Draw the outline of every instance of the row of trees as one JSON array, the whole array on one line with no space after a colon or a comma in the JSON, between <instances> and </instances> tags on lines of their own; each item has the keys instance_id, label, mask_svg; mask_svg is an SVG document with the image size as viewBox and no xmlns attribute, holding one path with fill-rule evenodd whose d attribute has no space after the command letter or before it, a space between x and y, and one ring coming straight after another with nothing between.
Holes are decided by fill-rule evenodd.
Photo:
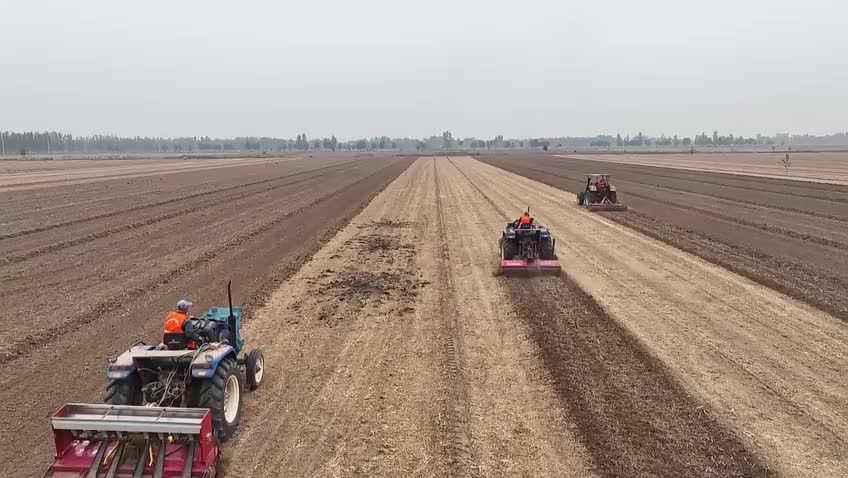
<instances>
[{"instance_id":1,"label":"row of trees","mask_svg":"<svg viewBox=\"0 0 848 478\"><path fill-rule=\"evenodd\" d=\"M794 143L788 134L779 134L774 137L759 135L747 138L730 134L726 136L719 135L718 131L714 131L711 137L703 132L693 138L686 137L681 139L676 135L669 137L662 135L658 138L647 137L640 132L632 137L628 135L622 138L620 134L616 135L614 142L606 140L593 141L590 146L610 146L614 145L619 147L634 146L680 146L687 147L691 145L702 146L714 146L775 145L804 144L808 143ZM845 138L844 144L848 145L848 138Z\"/></svg>"},{"instance_id":2,"label":"row of trees","mask_svg":"<svg viewBox=\"0 0 848 478\"><path fill-rule=\"evenodd\" d=\"M505 139L501 134L487 140L473 137L457 138L447 129L442 134L423 138L391 138L386 136L340 141L334 136L309 140L306 134L299 134L293 139L260 137L212 138L208 136L194 137L122 137L111 135L76 136L58 132L0 132L1 154L58 153L162 153L240 151L302 152L327 150L332 151L404 150L479 149L524 148L622 147L665 146L678 147L705 146L848 145L848 133L821 136L778 134L774 136L757 135L752 137L721 135L716 130L710 135L703 132L693 138L673 136L650 137L640 132L634 136L618 134L614 136L602 135L591 137L547 137L523 139Z\"/></svg>"}]
</instances>

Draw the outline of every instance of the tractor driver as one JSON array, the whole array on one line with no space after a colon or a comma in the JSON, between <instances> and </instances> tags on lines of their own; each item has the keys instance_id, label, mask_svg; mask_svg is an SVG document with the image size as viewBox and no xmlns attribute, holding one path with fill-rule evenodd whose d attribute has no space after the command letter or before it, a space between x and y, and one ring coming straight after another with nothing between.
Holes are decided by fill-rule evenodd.
<instances>
[{"instance_id":1,"label":"tractor driver","mask_svg":"<svg viewBox=\"0 0 848 478\"><path fill-rule=\"evenodd\" d=\"M533 220L528 210L523 213L518 220L518 228L523 229L528 229L532 227Z\"/></svg>"},{"instance_id":2,"label":"tractor driver","mask_svg":"<svg viewBox=\"0 0 848 478\"><path fill-rule=\"evenodd\" d=\"M177 302L176 310L167 314L164 323L164 344L171 348L181 348L176 345L180 342L185 342L184 337L178 337L184 333L184 323L188 317L188 310L193 304L189 300L182 299ZM187 343L187 346L191 348L192 344Z\"/></svg>"}]
</instances>

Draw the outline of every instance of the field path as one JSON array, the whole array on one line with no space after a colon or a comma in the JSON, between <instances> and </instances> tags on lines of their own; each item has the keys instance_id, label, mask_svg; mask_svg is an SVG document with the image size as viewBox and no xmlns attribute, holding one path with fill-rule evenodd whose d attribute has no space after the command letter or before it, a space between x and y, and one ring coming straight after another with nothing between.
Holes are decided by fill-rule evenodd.
<instances>
[{"instance_id":1,"label":"field path","mask_svg":"<svg viewBox=\"0 0 848 478\"><path fill-rule=\"evenodd\" d=\"M559 190L468 158L457 158L452 161L498 207L517 214L529 205L537 218L552 228L558 240L557 247L565 272L657 355L689 389L702 399L778 472L786 476L839 477L848 475L848 460L844 452L848 446L848 395L845 384L845 364L848 357L848 325L829 315L660 242L641 235L575 206L572 193Z\"/></svg>"}]
</instances>

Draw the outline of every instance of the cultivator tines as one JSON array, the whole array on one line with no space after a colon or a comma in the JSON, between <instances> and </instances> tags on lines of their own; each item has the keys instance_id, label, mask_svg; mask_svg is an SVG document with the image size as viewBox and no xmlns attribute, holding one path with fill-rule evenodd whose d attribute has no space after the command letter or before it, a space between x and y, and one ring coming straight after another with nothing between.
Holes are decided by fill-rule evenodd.
<instances>
[{"instance_id":1,"label":"cultivator tines","mask_svg":"<svg viewBox=\"0 0 848 478\"><path fill-rule=\"evenodd\" d=\"M593 203L588 203L587 208L591 211L626 211L628 206L618 203L612 202L609 198L605 196L599 202Z\"/></svg>"},{"instance_id":2,"label":"cultivator tines","mask_svg":"<svg viewBox=\"0 0 848 478\"><path fill-rule=\"evenodd\" d=\"M557 273L561 270L561 266L558 260L534 260L530 261L523 259L502 259L500 263L500 271L502 274L519 273Z\"/></svg>"},{"instance_id":3,"label":"cultivator tines","mask_svg":"<svg viewBox=\"0 0 848 478\"><path fill-rule=\"evenodd\" d=\"M610 175L606 174L587 174L587 183L585 190L577 193L577 203L582 206L585 205L589 211L626 211L627 207L618 201L616 188L610 182Z\"/></svg>"},{"instance_id":4,"label":"cultivator tines","mask_svg":"<svg viewBox=\"0 0 848 478\"><path fill-rule=\"evenodd\" d=\"M66 404L51 417L55 446L55 460L44 477L61 478L199 478L214 477L218 450L212 431L211 416L207 408L172 408L94 404Z\"/></svg>"}]
</instances>

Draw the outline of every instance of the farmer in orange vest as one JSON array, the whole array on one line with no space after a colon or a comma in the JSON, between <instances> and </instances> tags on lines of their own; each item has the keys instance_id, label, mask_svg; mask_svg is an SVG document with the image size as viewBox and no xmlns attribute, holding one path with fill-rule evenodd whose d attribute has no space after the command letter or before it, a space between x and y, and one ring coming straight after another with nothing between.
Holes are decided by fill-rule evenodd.
<instances>
[{"instance_id":1,"label":"farmer in orange vest","mask_svg":"<svg viewBox=\"0 0 848 478\"><path fill-rule=\"evenodd\" d=\"M176 310L166 315L164 326L164 333L183 333L183 324L187 317L188 310L193 305L189 300L182 299L177 304Z\"/></svg>"},{"instance_id":2,"label":"farmer in orange vest","mask_svg":"<svg viewBox=\"0 0 848 478\"><path fill-rule=\"evenodd\" d=\"M525 211L519 219L519 228L530 228L532 223L532 219L529 213L529 209L528 211Z\"/></svg>"}]
</instances>

